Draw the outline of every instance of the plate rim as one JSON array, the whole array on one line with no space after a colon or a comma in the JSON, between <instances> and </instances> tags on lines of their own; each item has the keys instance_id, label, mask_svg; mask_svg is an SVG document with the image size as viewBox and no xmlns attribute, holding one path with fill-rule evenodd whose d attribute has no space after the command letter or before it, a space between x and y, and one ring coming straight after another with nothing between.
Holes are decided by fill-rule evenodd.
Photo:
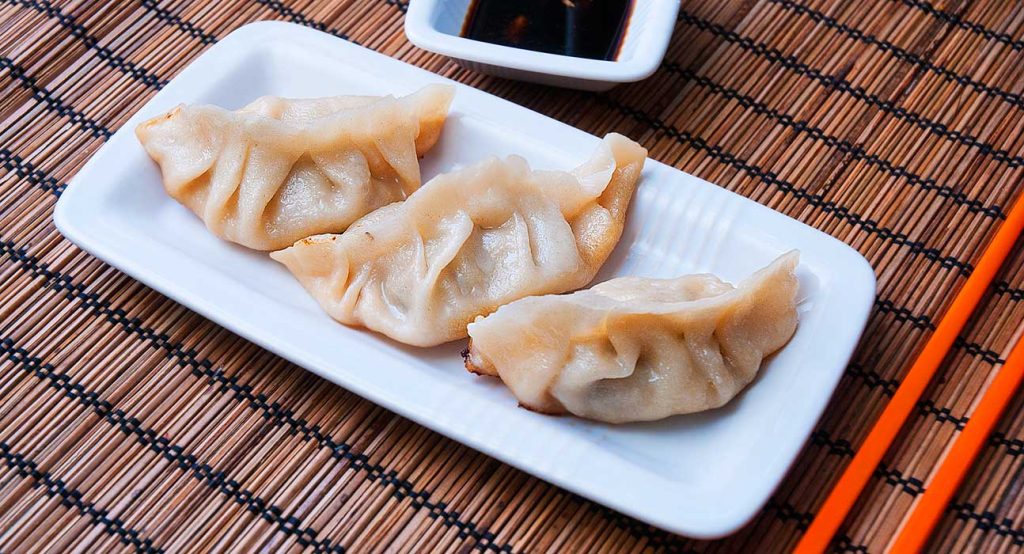
<instances>
[{"instance_id":1,"label":"plate rim","mask_svg":"<svg viewBox=\"0 0 1024 554\"><path fill-rule=\"evenodd\" d=\"M294 359L299 356L278 344L271 343L256 331L211 306L195 300L154 271L139 266L90 230L72 209L81 200L84 189L81 185L118 144L120 135L132 134L132 128L146 109L174 90L170 85L152 98L118 129L111 139L98 150L72 179L54 208L54 223L64 236L84 250L137 280L238 335L368 400L459 442L537 477L668 531L702 539L715 539L731 534L752 520L790 470L828 403L867 323L877 286L874 270L859 252L835 238L797 220L726 189L722 190L804 228L829 241L860 276L857 280L862 286L863 302L853 307L860 312L854 324L856 332L849 341L849 355L840 356L844 361L827 391L808 410L816 415L801 435L783 467L763 490L767 491L755 501L720 512L715 524L694 525L662 510L644 510L644 504L590 490L551 472L537 468L444 424L427 420L408 408L368 389L365 383L353 378L341 379L323 369ZM588 133L470 86L448 79L329 34L292 23L273 21L252 23L238 28L192 61L170 83L197 72L222 52L271 39L286 40L299 34L337 47L357 50L429 75L431 79L456 85L460 91L470 90L591 138ZM649 164L671 171L682 171L649 159Z\"/></svg>"}]
</instances>

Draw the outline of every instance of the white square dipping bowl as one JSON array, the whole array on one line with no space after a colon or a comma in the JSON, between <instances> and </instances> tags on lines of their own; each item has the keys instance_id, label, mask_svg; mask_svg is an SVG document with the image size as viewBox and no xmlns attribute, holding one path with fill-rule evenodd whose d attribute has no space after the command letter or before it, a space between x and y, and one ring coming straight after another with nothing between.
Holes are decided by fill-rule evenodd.
<instances>
[{"instance_id":1,"label":"white square dipping bowl","mask_svg":"<svg viewBox=\"0 0 1024 554\"><path fill-rule=\"evenodd\" d=\"M620 83L643 80L655 72L663 58L671 37L679 8L679 0L633 0L632 10L619 56L613 62L552 54L493 44L465 38L460 35L471 0L410 0L405 23L405 32L409 40L420 48L449 56L466 68L501 77L563 87L595 91L607 90Z\"/></svg>"}]
</instances>

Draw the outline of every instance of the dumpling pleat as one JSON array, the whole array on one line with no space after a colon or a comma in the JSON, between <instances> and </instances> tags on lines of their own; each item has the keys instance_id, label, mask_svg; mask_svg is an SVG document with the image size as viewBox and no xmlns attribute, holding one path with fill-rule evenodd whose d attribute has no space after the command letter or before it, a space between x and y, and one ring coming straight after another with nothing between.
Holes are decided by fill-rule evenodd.
<instances>
[{"instance_id":1,"label":"dumpling pleat","mask_svg":"<svg viewBox=\"0 0 1024 554\"><path fill-rule=\"evenodd\" d=\"M328 313L342 322L360 324L411 345L430 346L466 337L466 327L476 316L489 314L503 304L531 295L570 291L586 285L593 278L621 236L625 218L625 206L638 182L647 151L624 137L612 134L605 138L594 157L597 169L582 171L592 180L584 185L570 172L532 171L524 159L513 156L503 160L492 158L433 179L402 202L369 214L335 237L331 252L337 262L369 275L384 287L368 287L355 305L338 306L337 288L307 276L296 261L305 258L312 244L304 240L271 256L285 264ZM601 176L609 181L603 184L594 182ZM613 172L600 164L613 165ZM606 201L614 210L601 206Z\"/></svg>"},{"instance_id":2,"label":"dumpling pleat","mask_svg":"<svg viewBox=\"0 0 1024 554\"><path fill-rule=\"evenodd\" d=\"M652 420L715 408L731 400L754 379L765 357L783 347L796 331L798 282L795 273L798 256L792 251L734 287L702 274L666 280L627 277L613 280L574 294L529 297L507 305L469 325L471 341L469 360L486 360L485 373L498 375L523 405L543 412L566 413L613 423ZM543 334L546 338L525 340Z\"/></svg>"},{"instance_id":3,"label":"dumpling pleat","mask_svg":"<svg viewBox=\"0 0 1024 554\"><path fill-rule=\"evenodd\" d=\"M198 215L216 236L259 250L277 250L307 236L345 230L352 222L371 211L406 197L421 186L418 158L437 142L454 92L450 86L432 85L399 100L391 97L343 97L295 100L276 98L261 98L241 110L231 111L213 106L181 106L137 126L136 133L147 153L160 166L166 191L174 198Z\"/></svg>"}]
</instances>

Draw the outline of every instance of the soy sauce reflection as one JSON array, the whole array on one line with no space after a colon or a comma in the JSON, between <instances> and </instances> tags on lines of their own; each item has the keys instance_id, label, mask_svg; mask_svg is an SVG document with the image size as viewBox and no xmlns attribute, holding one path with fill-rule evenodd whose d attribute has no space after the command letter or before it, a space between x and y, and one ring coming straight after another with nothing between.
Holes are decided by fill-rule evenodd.
<instances>
[{"instance_id":1,"label":"soy sauce reflection","mask_svg":"<svg viewBox=\"0 0 1024 554\"><path fill-rule=\"evenodd\" d=\"M461 34L464 37L489 43L541 52L600 60L616 60L623 41L632 9L632 0L471 0Z\"/></svg>"}]
</instances>

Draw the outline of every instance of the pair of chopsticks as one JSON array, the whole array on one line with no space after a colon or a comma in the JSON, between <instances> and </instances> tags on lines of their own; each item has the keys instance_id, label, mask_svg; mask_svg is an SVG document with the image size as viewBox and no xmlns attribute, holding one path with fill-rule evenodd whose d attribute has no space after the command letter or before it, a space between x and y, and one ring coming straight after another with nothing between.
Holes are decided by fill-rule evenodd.
<instances>
[{"instance_id":1,"label":"pair of chopsticks","mask_svg":"<svg viewBox=\"0 0 1024 554\"><path fill-rule=\"evenodd\" d=\"M963 286L856 454L795 549L795 554L807 554L824 552L939 367L959 334L975 310L1024 228L1024 192L1022 192L986 249L976 267ZM892 552L917 552L923 548L949 500L961 482L1020 383L1024 374L1024 338L1018 338L1017 343L983 396L964 429L959 435L896 538Z\"/></svg>"}]
</instances>

